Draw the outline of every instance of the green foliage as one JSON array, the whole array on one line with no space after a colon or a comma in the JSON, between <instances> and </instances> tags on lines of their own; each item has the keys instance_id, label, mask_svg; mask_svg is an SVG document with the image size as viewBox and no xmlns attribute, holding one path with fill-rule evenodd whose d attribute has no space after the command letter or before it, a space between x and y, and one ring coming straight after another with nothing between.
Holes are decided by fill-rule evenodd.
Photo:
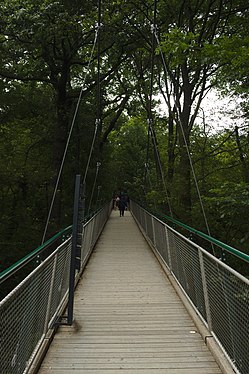
<instances>
[{"instance_id":1,"label":"green foliage","mask_svg":"<svg viewBox=\"0 0 249 374\"><path fill-rule=\"evenodd\" d=\"M235 93L242 95L248 92L249 85L248 84L248 71L249 65L248 61L249 45L249 38L247 37L242 39L236 36L226 40L222 40L220 44L220 48L217 44L218 56L224 64L223 68L219 72L218 76L220 83L220 88L229 88L231 93L231 90ZM223 51L223 55L222 55L220 51Z\"/></svg>"},{"instance_id":2,"label":"green foliage","mask_svg":"<svg viewBox=\"0 0 249 374\"><path fill-rule=\"evenodd\" d=\"M215 221L215 225L213 225L213 231L215 236L218 237L222 232L223 237L227 243L247 253L249 253L247 244L249 239L248 228L249 191L249 185L242 183L226 182L218 187L210 190L210 197L206 197L205 199L208 209L209 215Z\"/></svg>"},{"instance_id":3,"label":"green foliage","mask_svg":"<svg viewBox=\"0 0 249 374\"><path fill-rule=\"evenodd\" d=\"M247 252L247 248L248 236L247 232L248 198L248 184L243 181L243 171L234 131L223 131L217 134L210 134L204 133L197 127L193 133L192 146L194 166L199 186L212 236L239 249ZM193 200L192 217L194 223L198 222L198 228L202 231L206 232L206 228L195 186L193 184ZM241 135L241 144L244 152L245 160L248 155L248 149L246 139Z\"/></svg>"},{"instance_id":4,"label":"green foliage","mask_svg":"<svg viewBox=\"0 0 249 374\"><path fill-rule=\"evenodd\" d=\"M199 41L200 35L192 32L183 30L175 26L167 33L162 36L162 40L161 45L162 50L169 59L171 68L175 68L182 64L187 60L188 60L190 64L196 64L198 60L200 64L200 56L201 56L200 52L201 48L200 49ZM161 51L157 48L157 54Z\"/></svg>"},{"instance_id":5,"label":"green foliage","mask_svg":"<svg viewBox=\"0 0 249 374\"><path fill-rule=\"evenodd\" d=\"M1 160L0 167L0 200L2 217L0 227L1 255L7 257L5 265L27 253L39 243L44 225L44 218L49 198L48 183L51 176L51 153L48 146L49 142L48 138L53 117L47 109L51 106L50 97L50 91L34 84L23 84L18 83L10 85L6 92L1 92L2 104L0 116L1 121L0 128L0 156ZM5 247L10 245L10 250L6 252Z\"/></svg>"},{"instance_id":6,"label":"green foliage","mask_svg":"<svg viewBox=\"0 0 249 374\"><path fill-rule=\"evenodd\" d=\"M144 171L144 166L146 158L146 150L145 146L147 139L147 126L145 120L142 118L134 117L129 120L118 130L112 133L109 139L109 144L113 146L112 159L113 177L115 181L116 191L126 190L131 196L137 197L142 195Z\"/></svg>"},{"instance_id":7,"label":"green foliage","mask_svg":"<svg viewBox=\"0 0 249 374\"><path fill-rule=\"evenodd\" d=\"M61 225L71 224L72 202L75 172L84 174L95 126L98 98L96 86L97 74L97 57L95 48L89 71L87 69L96 29L97 7L92 1L66 0L3 0L0 5L1 20L0 25L0 196L2 215L0 231L2 252L9 245L12 249L7 255L19 257L39 244L53 191L54 183L63 154L78 95L84 81L83 96L70 143L59 191L58 222L53 222L49 229L49 235ZM153 112L156 141L162 164L162 170L174 213L180 219L187 212L201 229L205 229L195 188L180 127L180 119L192 155L201 194L206 202L212 230L220 239L245 250L248 239L245 222L248 205L248 186L243 183L243 167L248 164L248 142L245 134L241 135L242 153L239 152L235 137L226 131L213 135L194 126L200 103L210 86L228 87L238 94L248 94L248 52L249 48L248 27L248 12L240 1L225 1L221 10L219 1L206 2L168 0L158 3L157 22L162 51L168 71L164 74L158 47L155 62L153 85L153 94L159 91L159 82L167 100L168 118L158 118ZM100 197L109 198L113 191L125 190L134 197L146 202L153 207L165 209L168 203L155 153L150 140L148 149L147 124L145 117L150 115L149 99L151 64L151 25L153 17L153 1L127 1L106 1L102 14L102 26L100 31L101 93L101 121L87 179L87 198L89 199L98 161L101 165L94 197L94 205ZM184 193L188 198L188 203L183 204ZM246 101L244 107L248 114L248 106ZM244 158L244 165L241 160L241 153ZM176 111L175 101L179 106Z\"/></svg>"}]
</instances>

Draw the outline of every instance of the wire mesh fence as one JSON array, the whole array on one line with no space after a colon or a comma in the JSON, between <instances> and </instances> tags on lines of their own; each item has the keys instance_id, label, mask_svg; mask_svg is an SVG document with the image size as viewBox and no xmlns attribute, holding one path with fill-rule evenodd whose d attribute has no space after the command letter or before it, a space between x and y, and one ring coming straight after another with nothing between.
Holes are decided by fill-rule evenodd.
<instances>
[{"instance_id":1,"label":"wire mesh fence","mask_svg":"<svg viewBox=\"0 0 249 374\"><path fill-rule=\"evenodd\" d=\"M54 324L58 319L66 306L68 294L72 238L70 237L58 247L45 259L0 302L0 333L1 339L0 352L1 356L0 365L0 374L16 374L27 373L37 352L38 352L48 332L51 332L55 326ZM76 274L76 281L80 272L85 264L85 259L91 251L99 236L110 213L110 205L108 204L87 222L83 226L82 234L81 259L81 268L78 274Z\"/></svg>"},{"instance_id":2,"label":"wire mesh fence","mask_svg":"<svg viewBox=\"0 0 249 374\"><path fill-rule=\"evenodd\" d=\"M135 203L131 201L131 210L133 214L151 245L157 250L169 270L173 275L199 315L202 319L233 366L236 371L242 374L249 374L249 312L249 280L211 254L207 251L188 239Z\"/></svg>"}]
</instances>

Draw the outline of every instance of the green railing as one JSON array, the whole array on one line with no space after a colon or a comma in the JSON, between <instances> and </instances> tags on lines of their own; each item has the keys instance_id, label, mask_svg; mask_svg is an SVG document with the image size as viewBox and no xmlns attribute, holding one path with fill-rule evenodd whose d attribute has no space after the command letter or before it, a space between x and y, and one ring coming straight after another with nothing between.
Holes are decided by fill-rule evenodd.
<instances>
[{"instance_id":1,"label":"green railing","mask_svg":"<svg viewBox=\"0 0 249 374\"><path fill-rule=\"evenodd\" d=\"M161 213L160 216L168 221L172 222L173 223L179 227L181 227L189 231L210 242L211 243L216 245L222 249L236 256L241 259L246 261L249 262L249 255L234 248L229 245L222 242L204 233L185 224L177 220L166 215Z\"/></svg>"},{"instance_id":2,"label":"green railing","mask_svg":"<svg viewBox=\"0 0 249 374\"><path fill-rule=\"evenodd\" d=\"M0 284L4 281L8 279L10 277L15 273L21 269L26 265L39 256L60 238L63 240L63 237L70 235L72 230L72 226L68 226L68 227L62 230L56 234L44 243L28 254L22 258L0 273Z\"/></svg>"},{"instance_id":3,"label":"green railing","mask_svg":"<svg viewBox=\"0 0 249 374\"><path fill-rule=\"evenodd\" d=\"M164 222L173 224L172 228L178 229L180 228L185 230L183 235L189 234L187 235L192 241L196 241L197 244L204 245L203 241L197 240L198 238L205 241L209 244L204 247L209 251L224 262L225 262L230 266L234 268L245 276L249 277L249 270L248 266L249 260L249 255L227 244L192 227L184 223L165 214L160 212L156 212L144 206L138 202L136 203L156 217ZM232 260L232 256L235 256L239 261ZM226 255L226 254L231 256L230 261ZM192 234L196 235L195 239Z\"/></svg>"},{"instance_id":4,"label":"green railing","mask_svg":"<svg viewBox=\"0 0 249 374\"><path fill-rule=\"evenodd\" d=\"M28 254L6 269L0 273L0 300L2 299L24 279L32 271L62 243L67 237L71 236L72 230L72 225L59 232L44 243Z\"/></svg>"},{"instance_id":5,"label":"green railing","mask_svg":"<svg viewBox=\"0 0 249 374\"><path fill-rule=\"evenodd\" d=\"M48 343L56 328L64 315L64 311L68 303L70 270L72 251L72 236L70 236L61 243L45 258L39 261L24 279L20 282L0 301L1 331L1 349L0 374L24 374L35 371L37 366L37 359ZM81 236L81 244L79 251L80 266L75 275L75 286L82 272L96 242L109 216L111 208L111 204L107 204L86 222L82 223ZM2 272L2 281L8 279L8 283L12 274L19 269L24 269L25 264L36 260L37 256L41 256L41 251L60 240L71 232L71 226L56 235L10 268Z\"/></svg>"},{"instance_id":6,"label":"green railing","mask_svg":"<svg viewBox=\"0 0 249 374\"><path fill-rule=\"evenodd\" d=\"M223 351L224 356L228 358L236 373L249 374L249 357L248 352L249 330L248 318L249 304L249 280L244 276L209 252L209 241L218 246L223 250L233 254L240 258L248 268L248 256L241 252L184 224L169 217L167 219L177 225L208 240L205 246L199 245L139 205L131 201L131 211L148 241L160 259L167 268L186 296L197 314L209 330L208 338L214 338Z\"/></svg>"}]
</instances>

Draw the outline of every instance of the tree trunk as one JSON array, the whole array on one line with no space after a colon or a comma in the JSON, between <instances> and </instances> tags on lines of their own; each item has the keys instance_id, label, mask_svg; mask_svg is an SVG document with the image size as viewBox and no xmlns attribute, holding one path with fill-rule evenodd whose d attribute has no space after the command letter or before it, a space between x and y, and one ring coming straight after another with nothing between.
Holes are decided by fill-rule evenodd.
<instances>
[{"instance_id":1,"label":"tree trunk","mask_svg":"<svg viewBox=\"0 0 249 374\"><path fill-rule=\"evenodd\" d=\"M246 161L244 156L242 147L239 135L238 127L236 125L235 129L235 133L236 141L239 153L239 155L241 166L242 173L244 182L247 183L249 183L249 172Z\"/></svg>"},{"instance_id":2,"label":"tree trunk","mask_svg":"<svg viewBox=\"0 0 249 374\"><path fill-rule=\"evenodd\" d=\"M191 169L189 157L185 141L186 141L189 148L189 136L187 131L185 131L185 139L181 131L179 133L180 156L179 165L179 185L178 189L179 193L179 207L180 211L179 214L182 221L187 223L191 222L191 208L192 204L191 193Z\"/></svg>"},{"instance_id":3,"label":"tree trunk","mask_svg":"<svg viewBox=\"0 0 249 374\"><path fill-rule=\"evenodd\" d=\"M175 153L175 144L174 129L174 125L173 116L171 112L169 113L168 128L168 174L168 181L170 185L172 184L174 175L174 171Z\"/></svg>"},{"instance_id":4,"label":"tree trunk","mask_svg":"<svg viewBox=\"0 0 249 374\"><path fill-rule=\"evenodd\" d=\"M190 126L191 100L192 87L190 85L187 71L187 67L184 65L180 68L182 68L182 72L184 92L184 99L182 108L182 112L180 114L180 118L179 141L180 150L179 171L179 179L180 183L179 188L179 196L180 214L182 221L190 223L191 221L191 209L192 205L191 194L191 167L189 158L189 154L188 150L190 145L190 133L191 129Z\"/></svg>"},{"instance_id":5,"label":"tree trunk","mask_svg":"<svg viewBox=\"0 0 249 374\"><path fill-rule=\"evenodd\" d=\"M57 120L55 126L53 146L53 178L52 182L53 184L53 188L55 188L56 184L62 165L63 158L67 141L68 134L69 128L69 118L71 111L71 107L72 103L70 98L68 98L66 89L66 85L68 80L68 71L66 68L60 79L57 86L57 101L56 105L57 115ZM51 217L55 225L56 229L61 229L62 211L62 194L63 188L62 173L61 173L59 181Z\"/></svg>"}]
</instances>

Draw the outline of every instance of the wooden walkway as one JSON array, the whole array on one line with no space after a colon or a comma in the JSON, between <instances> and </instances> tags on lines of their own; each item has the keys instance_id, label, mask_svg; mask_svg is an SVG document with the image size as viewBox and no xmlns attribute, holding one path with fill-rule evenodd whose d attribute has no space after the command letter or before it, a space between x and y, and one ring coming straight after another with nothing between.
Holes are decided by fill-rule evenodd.
<instances>
[{"instance_id":1,"label":"wooden walkway","mask_svg":"<svg viewBox=\"0 0 249 374\"><path fill-rule=\"evenodd\" d=\"M143 237L129 212L125 212L125 217L119 217L119 212L114 210L100 238L77 288L75 296L75 323L73 327L60 327L55 336L38 374L113 374L117 373L134 374L221 374L220 369L202 339L191 319L152 252Z\"/></svg>"}]
</instances>

